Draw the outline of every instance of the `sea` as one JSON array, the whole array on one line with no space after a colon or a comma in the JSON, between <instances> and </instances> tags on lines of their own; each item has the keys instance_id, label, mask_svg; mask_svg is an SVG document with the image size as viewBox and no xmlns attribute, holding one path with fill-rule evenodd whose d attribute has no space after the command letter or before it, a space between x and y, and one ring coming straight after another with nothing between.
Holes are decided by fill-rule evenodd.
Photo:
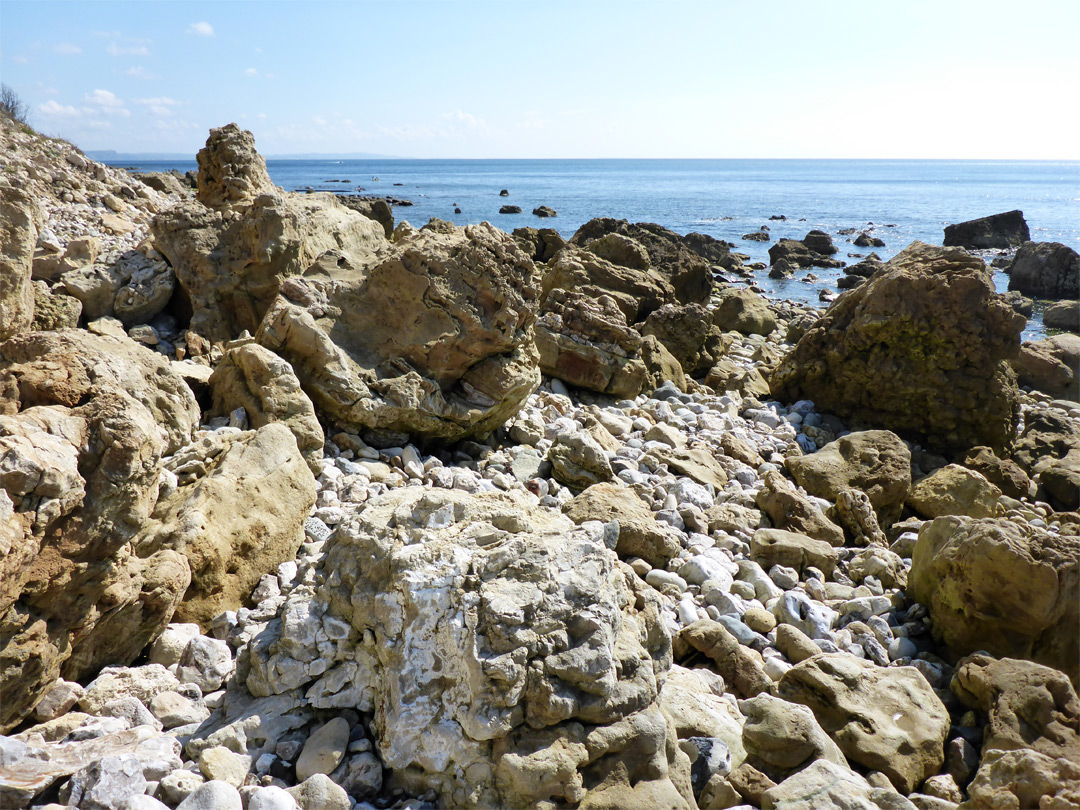
<instances>
[{"instance_id":1,"label":"sea","mask_svg":"<svg viewBox=\"0 0 1080 810\"><path fill-rule=\"evenodd\" d=\"M831 234L839 251L836 257L853 264L873 251L886 260L915 240L941 245L945 225L1014 209L1022 209L1034 241L1057 241L1080 250L1080 161L870 160L412 160L270 160L266 161L272 181L288 191L319 191L400 198L413 204L394 208L395 222L406 220L418 227L435 217L462 225L487 221L508 232L522 226L554 228L567 238L592 217L607 217L657 223L679 233L699 232L735 243L737 251L768 264L768 247L779 238L801 238L814 228ZM842 271L813 268L787 280L770 280L766 271L757 271L754 282L769 297L826 306L821 295L837 294L836 282ZM113 164L145 171L196 169L194 160ZM1026 341L1045 336L1039 303L1023 336ZM850 242L863 230L883 240L885 247L857 248ZM771 242L747 241L742 235L767 227ZM531 212L541 205L556 210L555 218L540 218ZM995 283L999 291L1007 290L1008 275L995 269ZM499 214L502 205L519 205L521 214ZM997 250L981 253L988 263L999 256Z\"/></svg>"}]
</instances>

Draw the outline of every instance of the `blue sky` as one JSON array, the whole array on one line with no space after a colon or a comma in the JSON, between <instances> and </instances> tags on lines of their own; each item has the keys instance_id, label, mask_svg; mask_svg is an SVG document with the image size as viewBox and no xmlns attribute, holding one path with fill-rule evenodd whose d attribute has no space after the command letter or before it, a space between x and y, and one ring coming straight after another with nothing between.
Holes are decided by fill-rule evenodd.
<instances>
[{"instance_id":1,"label":"blue sky","mask_svg":"<svg viewBox=\"0 0 1080 810\"><path fill-rule=\"evenodd\" d=\"M234 121L253 131L263 154L371 152L414 157L481 158L670 157L1079 159L1080 143L1080 0L884 2L692 2L474 0L346 2L113 0L0 0L0 77L30 105L33 126L89 149L195 153L211 127Z\"/></svg>"}]
</instances>

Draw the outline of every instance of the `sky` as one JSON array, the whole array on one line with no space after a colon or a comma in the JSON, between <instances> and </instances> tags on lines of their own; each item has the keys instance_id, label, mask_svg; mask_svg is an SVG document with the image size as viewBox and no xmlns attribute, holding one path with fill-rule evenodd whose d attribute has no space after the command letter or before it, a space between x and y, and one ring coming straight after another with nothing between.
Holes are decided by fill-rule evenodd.
<instances>
[{"instance_id":1,"label":"sky","mask_svg":"<svg viewBox=\"0 0 1080 810\"><path fill-rule=\"evenodd\" d=\"M945 0L900 2L677 0L543 0L357 0L353 2L116 0L0 0L0 78L30 106L30 123L41 132L69 139L85 150L195 154L211 129L233 121L252 131L263 155L365 152L417 158L895 158L1080 160L1080 0Z\"/></svg>"}]
</instances>

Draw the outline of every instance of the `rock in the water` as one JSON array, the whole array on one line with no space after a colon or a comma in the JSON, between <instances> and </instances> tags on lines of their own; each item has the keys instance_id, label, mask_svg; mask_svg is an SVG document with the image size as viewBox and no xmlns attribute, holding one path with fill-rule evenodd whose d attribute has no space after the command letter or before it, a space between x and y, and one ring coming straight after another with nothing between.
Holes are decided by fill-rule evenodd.
<instances>
[{"instance_id":1,"label":"rock in the water","mask_svg":"<svg viewBox=\"0 0 1080 810\"><path fill-rule=\"evenodd\" d=\"M543 205L533 209L532 213L537 216L543 218L557 217L557 212L548 206Z\"/></svg>"},{"instance_id":2,"label":"rock in the water","mask_svg":"<svg viewBox=\"0 0 1080 810\"><path fill-rule=\"evenodd\" d=\"M827 444L814 453L802 456L789 456L784 462L797 481L809 494L835 501L842 490L855 488L865 493L876 511L880 523L890 525L898 519L911 487L911 453L901 439L890 431L877 430L851 433Z\"/></svg>"},{"instance_id":3,"label":"rock in the water","mask_svg":"<svg viewBox=\"0 0 1080 810\"><path fill-rule=\"evenodd\" d=\"M922 526L912 559L908 590L912 598L929 608L934 636L957 657L982 649L996 655L1032 660L1066 673L1075 685L1080 674L1080 538L1053 534L1033 526L1000 519L974 519L951 516L936 519Z\"/></svg>"},{"instance_id":4,"label":"rock in the water","mask_svg":"<svg viewBox=\"0 0 1080 810\"><path fill-rule=\"evenodd\" d=\"M849 760L885 774L902 794L910 793L929 776L938 773L944 761L944 746L950 723L948 712L921 673L913 667L881 668L870 662L846 653L818 655L797 665L784 674L779 684L779 697L809 706L820 724L831 736Z\"/></svg>"},{"instance_id":5,"label":"rock in the water","mask_svg":"<svg viewBox=\"0 0 1080 810\"><path fill-rule=\"evenodd\" d=\"M1080 301L1074 300L1063 300L1047 306L1043 313L1043 323L1048 328L1065 330L1075 333L1080 332Z\"/></svg>"},{"instance_id":6,"label":"rock in the water","mask_svg":"<svg viewBox=\"0 0 1080 810\"><path fill-rule=\"evenodd\" d=\"M487 224L459 228L435 222L396 242L389 254L362 273L330 281L313 277L285 282L256 334L257 341L287 359L319 411L347 429L381 434L401 432L426 439L455 440L492 431L513 415L539 383L540 374L531 330L537 307L533 264L512 238Z\"/></svg>"},{"instance_id":7,"label":"rock in the water","mask_svg":"<svg viewBox=\"0 0 1080 810\"><path fill-rule=\"evenodd\" d=\"M953 246L972 249L988 249L1018 247L1031 239L1029 229L1020 209L945 226L943 244L947 247Z\"/></svg>"},{"instance_id":8,"label":"rock in the water","mask_svg":"<svg viewBox=\"0 0 1080 810\"><path fill-rule=\"evenodd\" d=\"M1080 256L1075 249L1057 242L1027 242L1020 247L1007 271L1010 277L1008 288L1036 298L1045 299L1077 299L1080 295Z\"/></svg>"},{"instance_id":9,"label":"rock in the water","mask_svg":"<svg viewBox=\"0 0 1080 810\"><path fill-rule=\"evenodd\" d=\"M1019 417L1019 393L1007 360L1016 354L1025 320L996 294L989 272L982 261L956 248L939 248L915 242L888 262L885 268L861 286L842 295L810 329L771 375L772 394L784 401L811 399L819 409L918 438L935 451L963 451L974 445L986 445L1001 451L1012 445Z\"/></svg>"}]
</instances>

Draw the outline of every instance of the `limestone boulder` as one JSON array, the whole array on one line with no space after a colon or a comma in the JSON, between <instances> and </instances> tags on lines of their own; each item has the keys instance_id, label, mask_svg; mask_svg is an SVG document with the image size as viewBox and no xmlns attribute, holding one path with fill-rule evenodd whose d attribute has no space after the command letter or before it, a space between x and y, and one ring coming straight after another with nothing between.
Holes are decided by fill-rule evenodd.
<instances>
[{"instance_id":1,"label":"limestone boulder","mask_svg":"<svg viewBox=\"0 0 1080 810\"><path fill-rule=\"evenodd\" d=\"M923 524L914 550L909 578L909 596L930 609L933 636L956 657L984 649L994 655L1031 660L1064 672L1076 684L1080 651L1080 541L1076 536L1055 535L1033 526L1000 519L973 519L948 515Z\"/></svg>"},{"instance_id":2,"label":"limestone boulder","mask_svg":"<svg viewBox=\"0 0 1080 810\"><path fill-rule=\"evenodd\" d=\"M598 483L612 481L615 477L606 452L588 431L581 430L571 433L561 434L555 440L548 453L548 459L552 465L552 475L560 482L575 489L583 490Z\"/></svg>"},{"instance_id":3,"label":"limestone boulder","mask_svg":"<svg viewBox=\"0 0 1080 810\"><path fill-rule=\"evenodd\" d=\"M32 327L33 331L50 331L77 328L82 310L82 305L79 300L61 292L53 293L46 282L34 281L34 316Z\"/></svg>"},{"instance_id":4,"label":"limestone boulder","mask_svg":"<svg viewBox=\"0 0 1080 810\"><path fill-rule=\"evenodd\" d=\"M1080 334L1063 333L1036 341L1023 343L1019 355L1012 360L1012 366L1016 373L1020 384L1046 393L1053 397L1075 401L1080 400Z\"/></svg>"},{"instance_id":5,"label":"limestone boulder","mask_svg":"<svg viewBox=\"0 0 1080 810\"><path fill-rule=\"evenodd\" d=\"M245 408L250 427L259 428L272 422L281 422L292 432L299 450L315 475L320 475L324 438L323 431L311 402L289 364L269 350L252 342L228 348L209 380L214 400L212 416L226 416L239 407Z\"/></svg>"},{"instance_id":6,"label":"limestone boulder","mask_svg":"<svg viewBox=\"0 0 1080 810\"><path fill-rule=\"evenodd\" d=\"M1011 751L991 750L984 754L975 778L968 787L968 800L960 804L960 810L976 810L987 807L1031 808L1072 807L1080 806L1080 766L1077 761L1064 758L1056 759L1029 749Z\"/></svg>"},{"instance_id":7,"label":"limestone boulder","mask_svg":"<svg viewBox=\"0 0 1080 810\"><path fill-rule=\"evenodd\" d=\"M1070 331L1074 333L1080 332L1080 301L1066 299L1048 305L1043 312L1043 323L1048 328Z\"/></svg>"},{"instance_id":8,"label":"limestone boulder","mask_svg":"<svg viewBox=\"0 0 1080 810\"><path fill-rule=\"evenodd\" d=\"M751 542L750 557L767 571L774 565L782 565L801 572L808 566L816 567L828 576L834 571L838 560L838 552L830 543L780 529L761 528L754 532Z\"/></svg>"},{"instance_id":9,"label":"limestone boulder","mask_svg":"<svg viewBox=\"0 0 1080 810\"><path fill-rule=\"evenodd\" d=\"M977 654L963 659L958 663L951 685L952 690L965 705L983 712L989 718L983 739L983 751L1031 749L1050 757L1070 759L1080 763L1080 700L1066 674L1032 662L1006 658L996 660L986 654Z\"/></svg>"},{"instance_id":10,"label":"limestone boulder","mask_svg":"<svg viewBox=\"0 0 1080 810\"><path fill-rule=\"evenodd\" d=\"M761 798L761 810L914 810L917 805L890 789L872 786L867 779L843 766L824 759L817 759L812 764L765 791Z\"/></svg>"},{"instance_id":11,"label":"limestone boulder","mask_svg":"<svg viewBox=\"0 0 1080 810\"><path fill-rule=\"evenodd\" d=\"M1077 299L1080 295L1080 256L1075 249L1057 242L1025 242L1017 251L1007 271L1010 277L1008 288L1038 299Z\"/></svg>"},{"instance_id":12,"label":"limestone boulder","mask_svg":"<svg viewBox=\"0 0 1080 810\"><path fill-rule=\"evenodd\" d=\"M524 251L537 263L545 264L553 258L566 244L566 240L553 228L541 228L523 227L514 229L512 234Z\"/></svg>"},{"instance_id":13,"label":"limestone boulder","mask_svg":"<svg viewBox=\"0 0 1080 810\"><path fill-rule=\"evenodd\" d=\"M730 359L724 358L715 363L705 376L704 384L718 392L735 391L745 396L752 396L758 398L768 398L770 394L769 384L756 365L742 364Z\"/></svg>"},{"instance_id":14,"label":"limestone boulder","mask_svg":"<svg viewBox=\"0 0 1080 810\"><path fill-rule=\"evenodd\" d=\"M532 330L537 310L535 267L511 237L486 224L458 228L436 221L398 241L383 258L353 277L288 279L269 308L256 334L256 341L288 361L320 414L348 431L373 436L404 433L422 440L455 440L492 431L516 413L541 380Z\"/></svg>"},{"instance_id":15,"label":"limestone boulder","mask_svg":"<svg viewBox=\"0 0 1080 810\"><path fill-rule=\"evenodd\" d=\"M687 375L699 375L711 368L723 350L720 332L711 325L708 311L700 304L678 305L668 304L650 313L640 329L641 335L654 335L679 362Z\"/></svg>"},{"instance_id":16,"label":"limestone boulder","mask_svg":"<svg viewBox=\"0 0 1080 810\"><path fill-rule=\"evenodd\" d=\"M538 507L535 497L523 492L469 494L453 490L403 488L371 500L330 538L315 589L296 588L285 601L277 630L270 628L247 648L247 686L257 695L301 689L313 708L350 708L372 715L371 729L381 756L393 779L411 794L434 790L448 807L533 806L547 801L581 803L589 786L603 784L630 807L658 800L666 807L693 807L687 760L658 704L660 684L671 663L670 641L655 598L605 544L601 523L575 527L566 516Z\"/></svg>"},{"instance_id":17,"label":"limestone boulder","mask_svg":"<svg viewBox=\"0 0 1080 810\"><path fill-rule=\"evenodd\" d=\"M745 719L732 695L726 691L726 684L721 676L709 669L699 668L689 669L673 663L661 688L660 704L664 713L674 725L677 737L682 740L698 737L723 741L730 753L730 767L734 770L745 761L747 753L743 746L743 726Z\"/></svg>"},{"instance_id":18,"label":"limestone boulder","mask_svg":"<svg viewBox=\"0 0 1080 810\"><path fill-rule=\"evenodd\" d=\"M1017 354L1025 320L995 292L991 275L981 260L955 248L938 248L915 241L865 283L840 295L773 372L770 382L774 396L783 401L812 399L819 409L914 438L937 452L962 452L977 444L1004 451L1015 438L1019 415L1019 393L1008 360Z\"/></svg>"},{"instance_id":19,"label":"limestone boulder","mask_svg":"<svg viewBox=\"0 0 1080 810\"><path fill-rule=\"evenodd\" d=\"M0 388L2 395L4 459L0 464L0 484L13 506L12 523L18 526L8 558L20 562L3 584L0 627L1 687L5 695L0 712L0 729L9 728L29 711L59 676L76 681L107 663L128 663L168 622L191 580L186 557L174 549L140 549L135 538L157 504L163 457L189 442L200 413L189 387L171 371L167 360L130 340L71 331L25 333L0 345Z\"/></svg>"},{"instance_id":20,"label":"limestone boulder","mask_svg":"<svg viewBox=\"0 0 1080 810\"><path fill-rule=\"evenodd\" d=\"M730 287L721 290L716 297L716 307L712 312L712 323L723 331L736 331L744 334L769 335L776 329L777 323L776 318L764 298L751 290L740 287Z\"/></svg>"},{"instance_id":21,"label":"limestone boulder","mask_svg":"<svg viewBox=\"0 0 1080 810\"><path fill-rule=\"evenodd\" d=\"M1004 495L1016 499L1035 494L1029 477L1022 467L1013 460L1000 458L988 447L976 447L967 452L962 461L964 466L981 474L991 483L998 487Z\"/></svg>"},{"instance_id":22,"label":"limestone boulder","mask_svg":"<svg viewBox=\"0 0 1080 810\"><path fill-rule=\"evenodd\" d=\"M256 149L254 137L250 131L242 130L233 123L220 128L211 129L206 145L196 156L198 165L197 186L197 198L202 204L215 209L249 204L261 194L274 191L274 187L267 171L265 161Z\"/></svg>"},{"instance_id":23,"label":"limestone boulder","mask_svg":"<svg viewBox=\"0 0 1080 810\"><path fill-rule=\"evenodd\" d=\"M1019 247L1030 239L1030 232L1021 210L1015 210L948 225L944 229L944 245L973 249L989 249Z\"/></svg>"},{"instance_id":24,"label":"limestone boulder","mask_svg":"<svg viewBox=\"0 0 1080 810\"><path fill-rule=\"evenodd\" d=\"M935 471L914 484L907 503L921 516L930 519L946 515L963 515L975 518L994 517L1001 490L978 472L957 464L950 464Z\"/></svg>"},{"instance_id":25,"label":"limestone boulder","mask_svg":"<svg viewBox=\"0 0 1080 810\"><path fill-rule=\"evenodd\" d=\"M654 223L636 223L608 218L596 218L584 224L570 239L570 245L585 246L594 239L599 239L609 234L616 234L634 240L646 251L650 266L671 285L677 303L688 304L708 304L714 284L709 261L697 251L707 252L716 247L714 241L707 244L700 238L687 238Z\"/></svg>"},{"instance_id":26,"label":"limestone boulder","mask_svg":"<svg viewBox=\"0 0 1080 810\"><path fill-rule=\"evenodd\" d=\"M640 557L655 567L666 568L668 561L677 555L681 549L681 538L678 532L666 524L659 524L650 508L629 488L611 483L597 483L587 488L579 495L564 505L563 512L577 525L592 520L608 523L617 519L619 527L618 542L615 550L622 557Z\"/></svg>"},{"instance_id":27,"label":"limestone boulder","mask_svg":"<svg viewBox=\"0 0 1080 810\"><path fill-rule=\"evenodd\" d=\"M764 670L763 662L759 653L743 645L729 632L724 624L710 619L699 619L683 629L680 635L681 641L712 659L718 671L731 691L737 696L748 698L770 690L772 681Z\"/></svg>"},{"instance_id":28,"label":"limestone boulder","mask_svg":"<svg viewBox=\"0 0 1080 810\"><path fill-rule=\"evenodd\" d=\"M819 725L812 711L804 705L789 702L763 692L752 699L740 701L740 709L747 718L743 728L743 741L747 752L773 768L788 770L822 759L844 768L848 766L846 758L837 746Z\"/></svg>"},{"instance_id":29,"label":"limestone boulder","mask_svg":"<svg viewBox=\"0 0 1080 810\"><path fill-rule=\"evenodd\" d=\"M949 713L921 673L913 667L880 668L871 662L846 653L832 653L815 656L798 664L784 674L778 685L778 697L808 706L848 759L869 769L884 773L901 793L909 794L928 777L938 773L944 761L944 746L950 724Z\"/></svg>"},{"instance_id":30,"label":"limestone boulder","mask_svg":"<svg viewBox=\"0 0 1080 810\"><path fill-rule=\"evenodd\" d=\"M26 191L5 183L0 186L0 342L28 330L34 318L34 289L32 285L32 262L42 221L42 214L32 195Z\"/></svg>"},{"instance_id":31,"label":"limestone boulder","mask_svg":"<svg viewBox=\"0 0 1080 810\"><path fill-rule=\"evenodd\" d=\"M786 457L785 464L801 487L812 495L835 501L842 491L852 488L860 490L868 496L881 524L890 525L898 519L911 487L911 453L899 437L887 430L872 430L851 433L825 445L812 454Z\"/></svg>"},{"instance_id":32,"label":"limestone boulder","mask_svg":"<svg viewBox=\"0 0 1080 810\"><path fill-rule=\"evenodd\" d=\"M839 547L845 545L845 536L842 528L831 521L817 505L801 492L777 470L771 470L763 476L764 486L755 497L755 503L772 520L774 527L801 534Z\"/></svg>"}]
</instances>

